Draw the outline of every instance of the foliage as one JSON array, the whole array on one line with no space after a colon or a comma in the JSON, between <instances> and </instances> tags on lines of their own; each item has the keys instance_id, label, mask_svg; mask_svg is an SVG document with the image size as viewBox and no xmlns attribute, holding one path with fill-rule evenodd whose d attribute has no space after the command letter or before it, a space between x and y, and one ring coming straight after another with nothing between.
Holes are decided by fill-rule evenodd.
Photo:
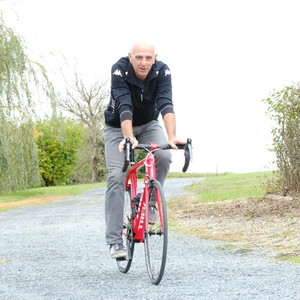
<instances>
[{"instance_id":1,"label":"foliage","mask_svg":"<svg viewBox=\"0 0 300 300\"><path fill-rule=\"evenodd\" d=\"M79 159L72 173L71 179L71 183L75 184L79 184L92 182L92 175L91 177L93 167L93 163L91 160L92 155L91 138L87 128L83 128L84 132L84 138L81 147L78 151L78 155ZM97 182L105 180L107 172L105 161L104 150L104 143L103 138L97 140L97 169L96 167L97 172L96 174Z\"/></svg>"},{"instance_id":2,"label":"foliage","mask_svg":"<svg viewBox=\"0 0 300 300\"><path fill-rule=\"evenodd\" d=\"M5 25L0 11L0 130L0 192L10 191L22 188L35 187L40 183L40 175L38 169L37 149L33 139L32 128L32 119L34 115L36 106L33 100L32 91L39 86L49 96L53 97L53 91L51 83L48 81L45 69L39 63L33 63L27 55L26 50L27 50L21 37L15 33L13 29L6 26ZM41 75L40 80L37 75Z\"/></svg>"},{"instance_id":3,"label":"foliage","mask_svg":"<svg viewBox=\"0 0 300 300\"><path fill-rule=\"evenodd\" d=\"M61 118L54 118L42 121L39 121L36 125L35 139L38 147L40 171L45 185L48 186L68 184L70 175L78 159L77 154L77 150L79 149L83 136L83 131L81 125L77 124L72 121Z\"/></svg>"},{"instance_id":4,"label":"foliage","mask_svg":"<svg viewBox=\"0 0 300 300\"><path fill-rule=\"evenodd\" d=\"M36 187L40 185L40 179L38 163L37 148L33 140L32 127L30 123L19 125L9 122L4 122L3 119L0 123L0 189L1 193L20 189Z\"/></svg>"},{"instance_id":5,"label":"foliage","mask_svg":"<svg viewBox=\"0 0 300 300\"><path fill-rule=\"evenodd\" d=\"M299 83L294 85L285 87L281 90L273 94L268 98L263 100L268 104L268 115L274 120L276 124L272 130L273 138L273 150L276 154L276 161L279 171L279 175L277 183L277 191L284 195L288 194L299 193L300 185L300 88Z\"/></svg>"},{"instance_id":6,"label":"foliage","mask_svg":"<svg viewBox=\"0 0 300 300\"><path fill-rule=\"evenodd\" d=\"M69 113L71 113L76 119L82 123L85 129L85 138L84 143L80 151L80 160L73 177L74 182L96 182L104 179L106 172L104 153L103 127L104 123L103 115L104 109L104 103L109 95L109 91L106 87L106 82L96 82L90 86L87 86L79 77L76 72L74 82L66 91L66 96L61 96L58 102L58 106Z\"/></svg>"},{"instance_id":7,"label":"foliage","mask_svg":"<svg viewBox=\"0 0 300 300\"><path fill-rule=\"evenodd\" d=\"M26 53L27 50L23 40L19 35L15 33L13 29L6 26L0 14L0 88L1 110L1 116L13 120L24 120L24 118L29 118L36 113L35 112L36 104L32 95L32 93L36 88L36 91L40 89L52 100L52 104L54 104L54 90L52 85L47 76L47 73L44 66L37 62L31 60Z\"/></svg>"},{"instance_id":8,"label":"foliage","mask_svg":"<svg viewBox=\"0 0 300 300\"><path fill-rule=\"evenodd\" d=\"M28 58L25 52L23 42L20 37L16 35L12 29L5 26L1 17L0 22L0 35L1 39L0 50L0 86L1 106L7 108L11 108L15 105L21 104L14 101L16 99L18 100L22 98L21 92L24 92L27 96L27 100L30 100L29 90L28 86L28 82L26 79L26 72L28 68ZM6 111L9 112L9 109Z\"/></svg>"}]
</instances>

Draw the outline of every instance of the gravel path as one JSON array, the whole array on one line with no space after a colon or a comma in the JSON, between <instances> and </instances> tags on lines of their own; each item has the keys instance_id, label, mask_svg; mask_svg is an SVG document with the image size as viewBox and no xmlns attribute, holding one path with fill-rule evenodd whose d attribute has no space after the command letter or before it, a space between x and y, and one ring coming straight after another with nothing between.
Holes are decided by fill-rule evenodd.
<instances>
[{"instance_id":1,"label":"gravel path","mask_svg":"<svg viewBox=\"0 0 300 300\"><path fill-rule=\"evenodd\" d=\"M40 206L23 207L0 214L0 300L32 300L43 299L56 300L83 299L87 300L100 299L266 299L300 299L300 265L277 261L269 254L256 250L246 253L238 253L222 248L222 242L204 240L191 236L186 236L174 232L170 233L168 257L165 275L160 285L153 286L148 279L143 254L143 244L137 244L134 260L129 273L123 274L118 271L115 262L110 259L104 237L104 188L86 192L78 196ZM165 187L167 198L184 192L180 187L191 183L192 179L167 180Z\"/></svg>"}]
</instances>

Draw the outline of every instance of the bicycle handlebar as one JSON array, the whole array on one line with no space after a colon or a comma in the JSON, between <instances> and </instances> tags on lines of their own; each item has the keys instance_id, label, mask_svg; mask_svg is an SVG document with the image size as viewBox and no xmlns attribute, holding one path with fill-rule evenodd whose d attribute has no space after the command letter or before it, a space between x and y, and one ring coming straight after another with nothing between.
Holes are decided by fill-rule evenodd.
<instances>
[{"instance_id":1,"label":"bicycle handlebar","mask_svg":"<svg viewBox=\"0 0 300 300\"><path fill-rule=\"evenodd\" d=\"M192 139L188 138L186 143L184 144L176 144L177 148L183 150L184 150L184 152L185 162L181 172L186 172L192 159ZM130 141L130 138L126 138L124 147L125 159L122 171L124 172L127 170L129 163L134 161L133 153ZM135 149L148 150L152 151L172 149L172 148L169 144L161 145L160 145L153 143L149 144L138 144L135 148Z\"/></svg>"}]
</instances>

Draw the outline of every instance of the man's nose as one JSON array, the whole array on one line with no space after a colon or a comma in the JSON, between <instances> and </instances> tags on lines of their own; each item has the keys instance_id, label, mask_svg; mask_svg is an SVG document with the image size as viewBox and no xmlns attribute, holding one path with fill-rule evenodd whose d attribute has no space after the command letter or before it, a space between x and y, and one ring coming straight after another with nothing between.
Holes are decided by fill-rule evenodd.
<instances>
[{"instance_id":1,"label":"man's nose","mask_svg":"<svg viewBox=\"0 0 300 300\"><path fill-rule=\"evenodd\" d=\"M144 65L147 63L147 59L146 58L142 58L141 64L142 63Z\"/></svg>"}]
</instances>

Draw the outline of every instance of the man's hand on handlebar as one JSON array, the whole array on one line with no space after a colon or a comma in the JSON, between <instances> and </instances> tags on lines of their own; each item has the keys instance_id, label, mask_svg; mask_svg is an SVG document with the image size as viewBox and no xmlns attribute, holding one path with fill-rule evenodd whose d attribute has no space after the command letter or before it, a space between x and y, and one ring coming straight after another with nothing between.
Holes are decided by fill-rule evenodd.
<instances>
[{"instance_id":1,"label":"man's hand on handlebar","mask_svg":"<svg viewBox=\"0 0 300 300\"><path fill-rule=\"evenodd\" d=\"M168 140L168 144L173 148L171 149L178 150L178 146L177 148L176 144L186 144L186 140L180 139L175 137L173 138L169 138Z\"/></svg>"},{"instance_id":2,"label":"man's hand on handlebar","mask_svg":"<svg viewBox=\"0 0 300 300\"><path fill-rule=\"evenodd\" d=\"M132 150L133 149L138 145L138 142L136 138L134 137L132 138L130 138L130 142L132 146ZM126 138L125 138L120 142L119 147L119 151L122 152L124 151L124 146L126 142Z\"/></svg>"}]
</instances>

